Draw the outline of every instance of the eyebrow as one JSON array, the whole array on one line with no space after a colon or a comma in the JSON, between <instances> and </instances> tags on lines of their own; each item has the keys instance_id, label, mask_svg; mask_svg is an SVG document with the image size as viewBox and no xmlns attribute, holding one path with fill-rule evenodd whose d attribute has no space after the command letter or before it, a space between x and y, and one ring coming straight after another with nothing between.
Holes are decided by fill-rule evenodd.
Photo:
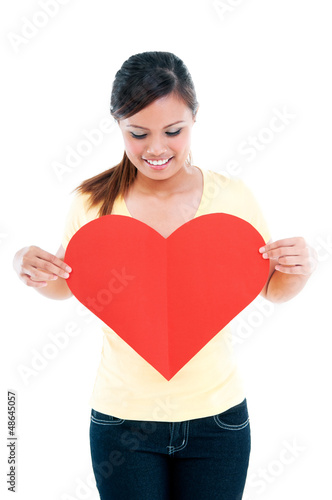
<instances>
[{"instance_id":1,"label":"eyebrow","mask_svg":"<svg viewBox=\"0 0 332 500\"><path fill-rule=\"evenodd\" d=\"M138 128L146 130L150 130L149 129L144 127L132 124L128 124L130 125L126 125L126 127L131 127ZM165 129L173 125L180 123L186 123L183 121L178 121L176 122L175 122L171 124L170 124L163 128Z\"/></svg>"}]
</instances>

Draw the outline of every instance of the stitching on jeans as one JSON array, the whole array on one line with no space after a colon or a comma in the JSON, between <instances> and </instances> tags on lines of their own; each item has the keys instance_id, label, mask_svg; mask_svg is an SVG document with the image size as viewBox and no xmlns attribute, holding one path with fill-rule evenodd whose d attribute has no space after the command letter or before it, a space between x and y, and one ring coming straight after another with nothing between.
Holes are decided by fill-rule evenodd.
<instances>
[{"instance_id":1,"label":"stitching on jeans","mask_svg":"<svg viewBox=\"0 0 332 500\"><path fill-rule=\"evenodd\" d=\"M249 423L249 418L242 424L236 425L232 425L226 424L222 422L217 418L219 417L215 415L214 417L213 417L217 425L221 428L229 430L240 430L246 427Z\"/></svg>"},{"instance_id":2,"label":"stitching on jeans","mask_svg":"<svg viewBox=\"0 0 332 500\"><path fill-rule=\"evenodd\" d=\"M124 421L124 419L118 420L120 421L104 420L98 420L93 416L91 416L91 421L97 424L102 425L118 425L123 423Z\"/></svg>"},{"instance_id":3,"label":"stitching on jeans","mask_svg":"<svg viewBox=\"0 0 332 500\"><path fill-rule=\"evenodd\" d=\"M189 421L185 423L186 427L185 436L183 443L178 447L173 447L173 452L176 452L181 450L185 448L188 442L189 426Z\"/></svg>"}]
</instances>

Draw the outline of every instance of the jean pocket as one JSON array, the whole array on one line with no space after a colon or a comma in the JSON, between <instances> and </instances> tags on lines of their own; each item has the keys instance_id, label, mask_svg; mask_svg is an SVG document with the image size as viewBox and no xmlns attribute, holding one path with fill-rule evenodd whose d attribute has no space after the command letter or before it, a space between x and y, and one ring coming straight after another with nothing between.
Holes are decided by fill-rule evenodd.
<instances>
[{"instance_id":1,"label":"jean pocket","mask_svg":"<svg viewBox=\"0 0 332 500\"><path fill-rule=\"evenodd\" d=\"M241 403L213 417L216 424L221 428L227 430L241 430L249 425L249 417L246 399L244 399Z\"/></svg>"},{"instance_id":2,"label":"jean pocket","mask_svg":"<svg viewBox=\"0 0 332 500\"><path fill-rule=\"evenodd\" d=\"M125 420L111 415L105 414L101 412L91 409L91 422L101 425L118 425L124 423Z\"/></svg>"}]
</instances>

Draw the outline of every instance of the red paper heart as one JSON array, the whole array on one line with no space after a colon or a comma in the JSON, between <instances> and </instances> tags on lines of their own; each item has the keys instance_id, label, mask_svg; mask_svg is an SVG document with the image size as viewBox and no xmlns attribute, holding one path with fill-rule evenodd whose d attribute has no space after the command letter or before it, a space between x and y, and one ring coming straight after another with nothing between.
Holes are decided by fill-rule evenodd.
<instances>
[{"instance_id":1,"label":"red paper heart","mask_svg":"<svg viewBox=\"0 0 332 500\"><path fill-rule=\"evenodd\" d=\"M263 259L258 250L265 243L261 235L252 225L240 218L225 213L213 213L194 218L180 227L166 238L146 224L131 217L113 214L100 217L84 225L74 234L67 247L64 260L73 269L67 281L69 287L78 300L94 313L168 380L169 380L223 328L259 294L267 280L269 267L268 261Z\"/></svg>"}]
</instances>

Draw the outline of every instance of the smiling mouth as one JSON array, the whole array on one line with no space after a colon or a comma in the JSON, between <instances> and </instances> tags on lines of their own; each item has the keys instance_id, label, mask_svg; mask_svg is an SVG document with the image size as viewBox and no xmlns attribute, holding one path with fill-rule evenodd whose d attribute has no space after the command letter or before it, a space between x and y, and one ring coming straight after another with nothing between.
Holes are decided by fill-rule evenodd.
<instances>
[{"instance_id":1,"label":"smiling mouth","mask_svg":"<svg viewBox=\"0 0 332 500\"><path fill-rule=\"evenodd\" d=\"M171 157L167 159L155 160L150 160L144 159L145 162L151 167L156 169L160 169L167 166L171 161L174 158L172 157Z\"/></svg>"}]
</instances>

